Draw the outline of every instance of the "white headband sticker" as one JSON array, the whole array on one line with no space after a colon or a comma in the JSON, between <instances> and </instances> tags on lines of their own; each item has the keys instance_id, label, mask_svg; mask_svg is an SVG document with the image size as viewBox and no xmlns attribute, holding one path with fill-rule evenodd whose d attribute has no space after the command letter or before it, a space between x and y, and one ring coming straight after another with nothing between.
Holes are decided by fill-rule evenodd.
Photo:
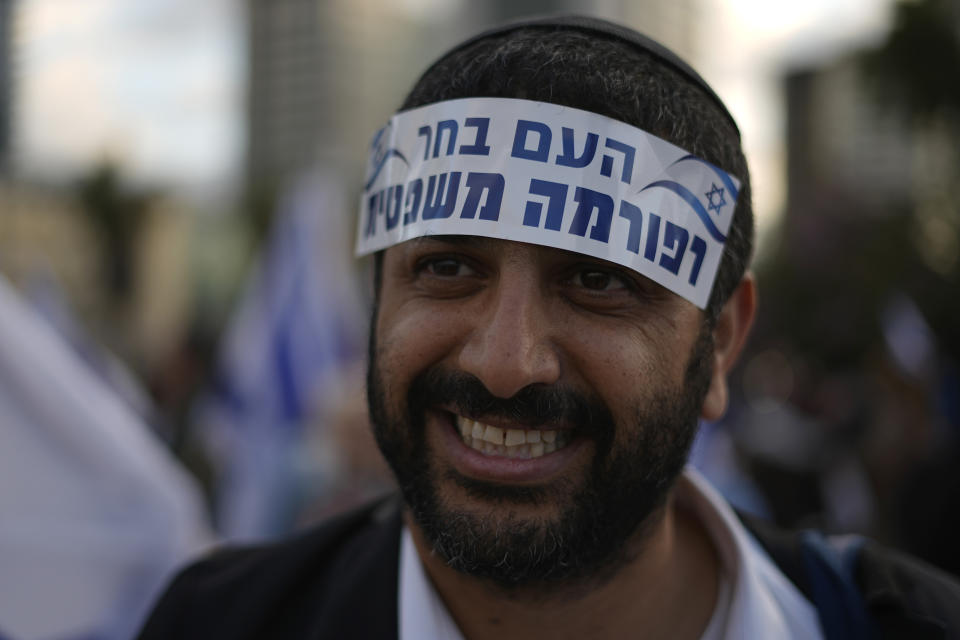
<instances>
[{"instance_id":1,"label":"white headband sticker","mask_svg":"<svg viewBox=\"0 0 960 640\"><path fill-rule=\"evenodd\" d=\"M720 262L739 188L739 180L680 148L632 126L594 113L547 103L501 98L469 98L438 103L397 114L374 137L362 199L356 251L359 256L425 235L473 235L521 241L578 252L626 266L659 283L702 308L706 306Z\"/></svg>"}]
</instances>

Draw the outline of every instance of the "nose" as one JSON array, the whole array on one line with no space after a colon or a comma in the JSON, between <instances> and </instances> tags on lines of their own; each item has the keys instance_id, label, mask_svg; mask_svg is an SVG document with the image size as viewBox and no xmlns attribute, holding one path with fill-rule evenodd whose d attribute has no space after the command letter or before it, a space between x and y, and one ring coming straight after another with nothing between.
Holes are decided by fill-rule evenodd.
<instances>
[{"instance_id":1,"label":"nose","mask_svg":"<svg viewBox=\"0 0 960 640\"><path fill-rule=\"evenodd\" d=\"M553 384L559 380L561 372L560 358L551 335L551 325L546 311L546 300L533 275L518 273L502 275L487 293L483 309L474 321L474 327L460 351L458 364L463 371L473 374L497 397L509 398L530 384Z\"/></svg>"}]
</instances>

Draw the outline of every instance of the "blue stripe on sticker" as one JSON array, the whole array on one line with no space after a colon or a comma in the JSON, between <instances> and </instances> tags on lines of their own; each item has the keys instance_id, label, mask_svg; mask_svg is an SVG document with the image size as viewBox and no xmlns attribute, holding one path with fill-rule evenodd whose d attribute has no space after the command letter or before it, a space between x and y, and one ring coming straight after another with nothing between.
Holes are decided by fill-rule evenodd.
<instances>
[{"instance_id":1,"label":"blue stripe on sticker","mask_svg":"<svg viewBox=\"0 0 960 640\"><path fill-rule=\"evenodd\" d=\"M688 154L675 162L670 166L674 166L680 162L688 160L693 160L710 168L723 183L727 190L732 196L732 200L736 200L739 192L737 187L728 173L708 162L691 154Z\"/></svg>"},{"instance_id":2,"label":"blue stripe on sticker","mask_svg":"<svg viewBox=\"0 0 960 640\"><path fill-rule=\"evenodd\" d=\"M364 186L364 190L369 190L376 180L383 167L390 158L396 156L406 164L409 165L409 163L402 153L395 149L392 148L387 150L383 157L380 160L374 170L371 177Z\"/></svg>"},{"instance_id":3,"label":"blue stripe on sticker","mask_svg":"<svg viewBox=\"0 0 960 640\"><path fill-rule=\"evenodd\" d=\"M675 181L665 180L662 180L651 183L639 191L642 192L655 187L660 187L665 188L677 194L689 204L701 220L707 230L714 239L721 243L726 242L726 237L716 226L708 213L696 197L685 187Z\"/></svg>"}]
</instances>

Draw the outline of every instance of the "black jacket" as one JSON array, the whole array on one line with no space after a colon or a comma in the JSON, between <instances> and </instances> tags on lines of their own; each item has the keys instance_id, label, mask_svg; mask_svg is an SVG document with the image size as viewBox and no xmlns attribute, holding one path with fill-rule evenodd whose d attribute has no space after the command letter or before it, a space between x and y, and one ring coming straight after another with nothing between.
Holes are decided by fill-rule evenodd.
<instances>
[{"instance_id":1,"label":"black jacket","mask_svg":"<svg viewBox=\"0 0 960 640\"><path fill-rule=\"evenodd\" d=\"M345 514L290 540L264 546L221 550L180 572L161 599L140 635L140 640L367 639L397 639L397 590L401 521L399 500L392 496ZM760 522L745 522L787 576L817 606L827 638L879 637L918 640L930 638L960 638L960 585L950 577L918 561L869 542L858 547L846 570L834 561L847 562L842 555L833 556L832 545L810 544L810 536L778 531Z\"/></svg>"}]
</instances>

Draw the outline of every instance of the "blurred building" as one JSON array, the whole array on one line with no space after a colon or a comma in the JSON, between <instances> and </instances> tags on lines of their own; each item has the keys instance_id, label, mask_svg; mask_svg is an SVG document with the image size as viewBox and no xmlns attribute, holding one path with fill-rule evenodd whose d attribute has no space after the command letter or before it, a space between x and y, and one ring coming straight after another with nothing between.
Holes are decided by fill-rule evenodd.
<instances>
[{"instance_id":1,"label":"blurred building","mask_svg":"<svg viewBox=\"0 0 960 640\"><path fill-rule=\"evenodd\" d=\"M946 47L945 56L960 40L960 0L947 0L943 2L904 3L899 12L930 15L901 25L891 37L901 41L878 51L860 51L787 74L785 81L787 135L788 183L784 239L795 258L816 264L826 253L843 254L842 243L829 232L841 224L865 224L869 221L900 216L913 218L912 236L900 238L906 248L910 243L931 270L944 276L956 268L958 221L955 216L959 159L955 137L956 127L950 106L918 107L920 94L930 91L929 85L955 86L956 68L951 60L936 58L938 49L914 51L900 43L917 46L917 40L940 38L935 47ZM924 32L941 17L946 18L935 32ZM952 38L954 45L944 43L941 38ZM936 100L944 100L945 93L937 92Z\"/></svg>"},{"instance_id":2,"label":"blurred building","mask_svg":"<svg viewBox=\"0 0 960 640\"><path fill-rule=\"evenodd\" d=\"M7 172L10 164L11 148L11 143L13 92L13 48L12 44L13 34L13 0L0 0L0 176Z\"/></svg>"},{"instance_id":3,"label":"blurred building","mask_svg":"<svg viewBox=\"0 0 960 640\"><path fill-rule=\"evenodd\" d=\"M807 321L808 348L847 344L846 362L870 348L869 341L878 337L880 315L898 290L915 299L948 353L960 353L956 319L960 309L955 296L943 296L960 281L960 220L955 203L959 197L960 155L955 142L959 122L948 107L921 111L908 99L896 97L924 89L900 86L892 93L883 93L883 76L892 66L889 58L881 59L875 51L859 51L814 67L792 71L785 79L788 188L782 234L783 262L810 285L816 281L820 290L805 292L812 296L792 322ZM953 64L941 61L941 68L925 75L936 83L956 74ZM897 53L909 79L911 60ZM960 42L960 25L955 37Z\"/></svg>"},{"instance_id":4,"label":"blurred building","mask_svg":"<svg viewBox=\"0 0 960 640\"><path fill-rule=\"evenodd\" d=\"M248 127L246 170L248 186L269 191L286 187L303 171L319 166L329 170L339 170L359 181L369 137L395 109L404 88L410 84L429 54L457 38L457 32L445 18L420 22L393 3L302 0L250 0L248 4L249 68L247 101Z\"/></svg>"},{"instance_id":5,"label":"blurred building","mask_svg":"<svg viewBox=\"0 0 960 640\"><path fill-rule=\"evenodd\" d=\"M22 182L0 184L0 270L21 289L27 288L32 278L40 274L54 278L68 294L75 309L83 316L95 315L103 302L98 284L96 241L90 229L84 222L78 203L65 189L51 186L29 185Z\"/></svg>"},{"instance_id":6,"label":"blurred building","mask_svg":"<svg viewBox=\"0 0 960 640\"><path fill-rule=\"evenodd\" d=\"M248 3L248 24L249 69L247 101L248 117L247 178L249 184L276 182L315 160L316 146L303 132L317 130L318 123L329 118L324 103L324 88L325 72L318 35L321 6L312 0L282 0L278 2L265 2L253 0Z\"/></svg>"},{"instance_id":7,"label":"blurred building","mask_svg":"<svg viewBox=\"0 0 960 640\"><path fill-rule=\"evenodd\" d=\"M123 301L113 300L105 282L102 239L83 210L73 187L27 183L21 180L0 183L0 270L31 300L46 299L54 287L58 302L82 328L118 354L143 367L150 368L176 345L189 313L190 294L189 263L192 215L185 204L170 197L153 200L142 214L143 220L133 242L129 277L133 283L130 298Z\"/></svg>"},{"instance_id":8,"label":"blurred building","mask_svg":"<svg viewBox=\"0 0 960 640\"><path fill-rule=\"evenodd\" d=\"M882 215L894 205L904 205L911 197L912 171L911 136L903 118L887 109L865 91L860 60L852 55L818 67L793 71L786 80L788 178L787 216L792 224L798 217L821 216ZM846 199L854 199L863 205L854 210L838 205ZM830 206L829 199L836 199L838 207Z\"/></svg>"}]
</instances>

